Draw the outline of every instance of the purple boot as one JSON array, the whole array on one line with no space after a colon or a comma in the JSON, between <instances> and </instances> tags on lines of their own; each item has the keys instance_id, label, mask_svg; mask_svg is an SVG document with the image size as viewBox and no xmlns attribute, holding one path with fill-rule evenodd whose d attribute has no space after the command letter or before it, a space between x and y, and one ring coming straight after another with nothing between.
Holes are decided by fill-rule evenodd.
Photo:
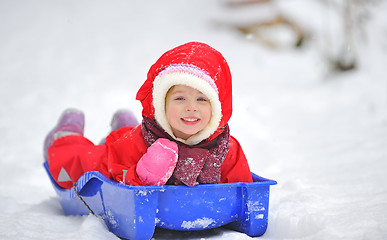
<instances>
[{"instance_id":1,"label":"purple boot","mask_svg":"<svg viewBox=\"0 0 387 240\"><path fill-rule=\"evenodd\" d=\"M46 161L47 159L47 150L53 143L58 138L70 135L83 135L84 131L84 115L81 111L74 109L66 109L62 114L58 121L57 125L49 133L46 137L44 143L44 155Z\"/></svg>"},{"instance_id":2,"label":"purple boot","mask_svg":"<svg viewBox=\"0 0 387 240\"><path fill-rule=\"evenodd\" d=\"M139 123L138 121L132 112L128 110L120 110L115 113L111 122L111 125L112 131L117 130L123 127L127 126L131 126L133 127L138 125Z\"/></svg>"},{"instance_id":3,"label":"purple boot","mask_svg":"<svg viewBox=\"0 0 387 240\"><path fill-rule=\"evenodd\" d=\"M131 126L133 127L138 125L139 123L138 121L132 112L128 110L118 110L113 116L111 123L111 131L114 131L126 126ZM105 138L98 143L101 144L105 144L106 140Z\"/></svg>"}]
</instances>

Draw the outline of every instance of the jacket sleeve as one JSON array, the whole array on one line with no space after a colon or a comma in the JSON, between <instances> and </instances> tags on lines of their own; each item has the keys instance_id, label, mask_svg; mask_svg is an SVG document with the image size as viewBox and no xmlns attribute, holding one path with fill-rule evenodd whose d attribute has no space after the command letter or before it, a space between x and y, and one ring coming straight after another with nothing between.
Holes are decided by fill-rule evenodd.
<instances>
[{"instance_id":1,"label":"jacket sleeve","mask_svg":"<svg viewBox=\"0 0 387 240\"><path fill-rule=\"evenodd\" d=\"M230 143L229 150L223 163L221 167L221 183L245 182L253 182L252 177L250 169L247 160L243 151L239 143L235 138L231 136L230 139Z\"/></svg>"},{"instance_id":2,"label":"jacket sleeve","mask_svg":"<svg viewBox=\"0 0 387 240\"><path fill-rule=\"evenodd\" d=\"M134 128L125 127L113 132L106 138L107 156L107 166L110 178L118 182L123 183L127 185L140 186L146 185L141 181L136 172L137 163L140 159L147 151L147 147L144 141L141 131L141 127L140 125Z\"/></svg>"}]
</instances>

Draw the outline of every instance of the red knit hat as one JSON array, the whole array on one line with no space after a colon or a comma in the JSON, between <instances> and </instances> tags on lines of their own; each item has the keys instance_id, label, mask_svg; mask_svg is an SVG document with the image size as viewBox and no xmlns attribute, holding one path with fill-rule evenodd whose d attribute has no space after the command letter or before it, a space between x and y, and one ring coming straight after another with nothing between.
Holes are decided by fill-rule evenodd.
<instances>
[{"instance_id":1,"label":"red knit hat","mask_svg":"<svg viewBox=\"0 0 387 240\"><path fill-rule=\"evenodd\" d=\"M143 108L143 115L155 120L163 129L173 137L175 137L167 120L165 114L165 97L169 89L175 85L185 85L197 89L207 96L211 104L212 115L209 123L205 128L185 141L181 139L176 139L190 145L196 144L210 137L220 128L226 125L232 113L232 95L231 74L227 63L221 54L211 47L205 44L196 42L191 42L172 49L161 56L158 60L150 69L148 73L148 78L138 92L136 98L141 101Z\"/></svg>"}]
</instances>

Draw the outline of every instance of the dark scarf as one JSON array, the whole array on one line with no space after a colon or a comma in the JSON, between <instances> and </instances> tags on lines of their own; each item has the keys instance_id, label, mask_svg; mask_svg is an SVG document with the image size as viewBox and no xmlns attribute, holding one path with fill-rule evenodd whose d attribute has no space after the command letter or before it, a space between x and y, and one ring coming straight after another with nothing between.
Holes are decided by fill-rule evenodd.
<instances>
[{"instance_id":1,"label":"dark scarf","mask_svg":"<svg viewBox=\"0 0 387 240\"><path fill-rule=\"evenodd\" d=\"M178 161L172 176L168 181L167 184L178 185L182 184L190 186L194 186L200 183L202 184L209 183L219 183L221 174L220 167L226 156L229 148L229 139L230 137L228 124L224 127L224 131L214 139L209 141L204 140L198 144L190 146L175 140L167 133L154 121L147 117L143 117L142 126L142 132L145 142L149 148L158 138L166 138L177 143L178 145Z\"/></svg>"}]
</instances>

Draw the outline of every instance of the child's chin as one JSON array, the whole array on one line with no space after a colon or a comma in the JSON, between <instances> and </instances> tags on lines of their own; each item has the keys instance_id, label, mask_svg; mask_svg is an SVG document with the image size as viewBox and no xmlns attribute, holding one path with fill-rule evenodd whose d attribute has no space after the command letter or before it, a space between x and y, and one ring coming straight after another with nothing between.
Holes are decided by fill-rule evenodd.
<instances>
[{"instance_id":1,"label":"child's chin","mask_svg":"<svg viewBox=\"0 0 387 240\"><path fill-rule=\"evenodd\" d=\"M200 131L195 131L193 132L189 132L185 133L186 136L190 136L187 138L191 137L199 132Z\"/></svg>"},{"instance_id":2,"label":"child's chin","mask_svg":"<svg viewBox=\"0 0 387 240\"><path fill-rule=\"evenodd\" d=\"M178 134L182 137L176 136L182 139L186 140L197 133L199 132L197 131L193 132L191 131L189 132L180 132L183 134Z\"/></svg>"}]
</instances>

